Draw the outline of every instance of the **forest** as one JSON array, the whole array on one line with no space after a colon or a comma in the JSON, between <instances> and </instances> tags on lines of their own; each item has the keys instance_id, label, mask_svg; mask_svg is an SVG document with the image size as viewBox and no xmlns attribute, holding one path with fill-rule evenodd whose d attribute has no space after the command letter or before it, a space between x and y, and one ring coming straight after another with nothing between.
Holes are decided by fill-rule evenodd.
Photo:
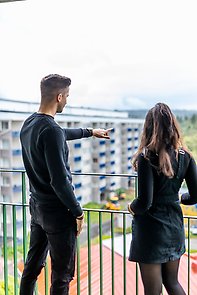
<instances>
[{"instance_id":1,"label":"forest","mask_svg":"<svg viewBox=\"0 0 197 295\"><path fill-rule=\"evenodd\" d=\"M182 117L177 116L178 121L180 125L182 133L183 141L185 145L192 154L196 161L197 161L197 114L193 114L192 116L188 116Z\"/></svg>"}]
</instances>

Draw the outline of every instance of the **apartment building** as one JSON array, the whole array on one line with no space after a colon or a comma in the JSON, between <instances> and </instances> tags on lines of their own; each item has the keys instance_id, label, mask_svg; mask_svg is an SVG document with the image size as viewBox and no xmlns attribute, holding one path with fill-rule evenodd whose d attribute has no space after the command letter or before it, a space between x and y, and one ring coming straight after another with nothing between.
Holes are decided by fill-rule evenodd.
<instances>
[{"instance_id":1,"label":"apartment building","mask_svg":"<svg viewBox=\"0 0 197 295\"><path fill-rule=\"evenodd\" d=\"M99 128L113 128L110 140L99 139L93 137L70 141L68 142L70 149L70 161L71 171L77 173L128 174L132 174L131 159L138 146L139 138L144 120L128 118L128 112L113 111L102 109L98 109L79 107L71 107L67 106L61 114L57 114L55 120L64 128L84 128L88 127ZM32 113L38 110L38 103L0 99L0 168L6 170L16 170L24 169L21 154L21 148L19 139L20 129L24 120ZM129 178L125 178L101 175L98 176L84 175L73 175L73 182L77 199L81 202L82 206L91 201L99 202L103 197L105 198L110 192L122 187L127 188L129 183ZM0 200L7 202L21 202L22 196L22 190L21 173L15 172L0 172ZM20 213L18 217L18 226L20 226L22 218Z\"/></svg>"}]
</instances>

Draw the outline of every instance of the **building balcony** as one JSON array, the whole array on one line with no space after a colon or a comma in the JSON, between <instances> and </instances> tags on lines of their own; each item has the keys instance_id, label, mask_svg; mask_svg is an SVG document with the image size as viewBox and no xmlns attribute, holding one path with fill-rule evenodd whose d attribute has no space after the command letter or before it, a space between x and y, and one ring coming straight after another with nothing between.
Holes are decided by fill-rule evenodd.
<instances>
[{"instance_id":1,"label":"building balcony","mask_svg":"<svg viewBox=\"0 0 197 295\"><path fill-rule=\"evenodd\" d=\"M74 157L74 162L80 162L82 158L81 156L76 156L78 157Z\"/></svg>"},{"instance_id":2,"label":"building balcony","mask_svg":"<svg viewBox=\"0 0 197 295\"><path fill-rule=\"evenodd\" d=\"M104 140L100 140L99 143L99 145L105 145L106 141Z\"/></svg>"},{"instance_id":3,"label":"building balcony","mask_svg":"<svg viewBox=\"0 0 197 295\"><path fill-rule=\"evenodd\" d=\"M13 187L13 191L14 193L17 192L21 192L22 190L22 185L14 185Z\"/></svg>"},{"instance_id":4,"label":"building balcony","mask_svg":"<svg viewBox=\"0 0 197 295\"><path fill-rule=\"evenodd\" d=\"M100 169L101 168L103 168L107 165L104 163L103 163L99 164Z\"/></svg>"},{"instance_id":5,"label":"building balcony","mask_svg":"<svg viewBox=\"0 0 197 295\"><path fill-rule=\"evenodd\" d=\"M12 155L15 156L21 156L22 154L22 150L20 149L16 149L12 150Z\"/></svg>"},{"instance_id":6,"label":"building balcony","mask_svg":"<svg viewBox=\"0 0 197 295\"><path fill-rule=\"evenodd\" d=\"M131 223L131 217L128 211L119 211L96 209L90 209L84 208L85 214L85 225L81 234L77 240L77 255L75 276L70 287L70 295L85 295L89 294L96 295L116 295L120 294L139 295L143 294L143 288L138 266L136 263L128 261L128 255L131 238L131 233L127 233ZM25 182L25 171L18 171L22 176L22 199L20 203L8 202L0 202L0 209L2 213L0 216L0 240L2 252L0 258L0 281L3 281L4 289L3 294L7 295L14 294L18 294L21 275L28 249L28 235L29 229L27 221L29 214ZM193 252L195 248L194 241L190 234L192 224L197 221L197 216L184 216L185 225L185 229L188 234L186 241L187 252L181 257L179 273L179 279L187 295L196 295L197 285L197 254ZM38 295L48 295L50 286L51 264L49 257L47 257L47 262L39 277L35 294ZM127 179L132 179L135 188L137 175L122 175L114 174L111 184L115 183L115 177L123 177ZM20 208L22 212L22 220L17 220L17 212ZM100 177L102 174L87 173L81 175L85 177L90 175ZM22 238L20 242L17 237L22 228ZM117 228L121 229L121 234L116 232ZM77 197L80 202L82 196L79 194ZM163 295L168 294L163 287ZM10 219L8 215L11 210L12 218ZM105 174L105 178L113 176ZM106 234L109 239L103 239ZM1 169L0 173L5 173ZM13 290L12 294L10 290Z\"/></svg>"},{"instance_id":7,"label":"building balcony","mask_svg":"<svg viewBox=\"0 0 197 295\"><path fill-rule=\"evenodd\" d=\"M19 138L20 135L20 131L12 131L12 137L15 138Z\"/></svg>"},{"instance_id":8,"label":"building balcony","mask_svg":"<svg viewBox=\"0 0 197 295\"><path fill-rule=\"evenodd\" d=\"M82 187L82 184L80 183L75 183L74 185L75 189L78 189Z\"/></svg>"},{"instance_id":9,"label":"building balcony","mask_svg":"<svg viewBox=\"0 0 197 295\"><path fill-rule=\"evenodd\" d=\"M81 143L75 143L74 146L75 149L77 149L81 148Z\"/></svg>"}]
</instances>

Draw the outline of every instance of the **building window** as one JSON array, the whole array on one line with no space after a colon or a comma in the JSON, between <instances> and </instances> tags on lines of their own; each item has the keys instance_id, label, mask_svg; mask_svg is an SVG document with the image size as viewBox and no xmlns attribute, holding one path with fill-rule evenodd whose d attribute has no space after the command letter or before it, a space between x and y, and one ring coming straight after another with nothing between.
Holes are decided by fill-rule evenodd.
<instances>
[{"instance_id":1,"label":"building window","mask_svg":"<svg viewBox=\"0 0 197 295\"><path fill-rule=\"evenodd\" d=\"M12 131L12 137L14 138L18 138L20 136L20 132L18 131Z\"/></svg>"},{"instance_id":2,"label":"building window","mask_svg":"<svg viewBox=\"0 0 197 295\"><path fill-rule=\"evenodd\" d=\"M1 144L2 148L3 149L7 149L5 150L9 149L10 143L9 145L9 140L7 139L2 139L2 146Z\"/></svg>"},{"instance_id":3,"label":"building window","mask_svg":"<svg viewBox=\"0 0 197 295\"><path fill-rule=\"evenodd\" d=\"M17 156L22 154L22 150L20 149L16 149L12 151L13 156Z\"/></svg>"},{"instance_id":4,"label":"building window","mask_svg":"<svg viewBox=\"0 0 197 295\"><path fill-rule=\"evenodd\" d=\"M81 148L81 143L75 143L74 146L76 148Z\"/></svg>"},{"instance_id":5,"label":"building window","mask_svg":"<svg viewBox=\"0 0 197 295\"><path fill-rule=\"evenodd\" d=\"M75 157L74 160L76 162L82 161L81 160L81 156L77 156L79 157Z\"/></svg>"},{"instance_id":6,"label":"building window","mask_svg":"<svg viewBox=\"0 0 197 295\"><path fill-rule=\"evenodd\" d=\"M10 164L10 163L8 158L1 158L0 161L0 168L9 168Z\"/></svg>"},{"instance_id":7,"label":"building window","mask_svg":"<svg viewBox=\"0 0 197 295\"><path fill-rule=\"evenodd\" d=\"M104 145L105 144L105 140L101 140L99 143L100 145Z\"/></svg>"},{"instance_id":8,"label":"building window","mask_svg":"<svg viewBox=\"0 0 197 295\"><path fill-rule=\"evenodd\" d=\"M98 158L93 158L93 163L98 163Z\"/></svg>"},{"instance_id":9,"label":"building window","mask_svg":"<svg viewBox=\"0 0 197 295\"><path fill-rule=\"evenodd\" d=\"M105 163L103 163L99 165L100 168L104 168L106 166Z\"/></svg>"},{"instance_id":10,"label":"building window","mask_svg":"<svg viewBox=\"0 0 197 295\"><path fill-rule=\"evenodd\" d=\"M22 185L14 185L13 188L13 192L21 192L22 190Z\"/></svg>"},{"instance_id":11,"label":"building window","mask_svg":"<svg viewBox=\"0 0 197 295\"><path fill-rule=\"evenodd\" d=\"M3 202L9 202L10 200L9 195L2 195Z\"/></svg>"},{"instance_id":12,"label":"building window","mask_svg":"<svg viewBox=\"0 0 197 295\"><path fill-rule=\"evenodd\" d=\"M74 185L75 189L77 189L81 187L83 185L81 183L77 183L75 184Z\"/></svg>"},{"instance_id":13,"label":"building window","mask_svg":"<svg viewBox=\"0 0 197 295\"><path fill-rule=\"evenodd\" d=\"M81 169L77 170L73 171L76 173L81 173Z\"/></svg>"},{"instance_id":14,"label":"building window","mask_svg":"<svg viewBox=\"0 0 197 295\"><path fill-rule=\"evenodd\" d=\"M77 201L81 202L80 201L82 200L82 196L77 196Z\"/></svg>"},{"instance_id":15,"label":"building window","mask_svg":"<svg viewBox=\"0 0 197 295\"><path fill-rule=\"evenodd\" d=\"M9 121L2 121L1 124L1 129L4 130L8 130L9 128Z\"/></svg>"},{"instance_id":16,"label":"building window","mask_svg":"<svg viewBox=\"0 0 197 295\"><path fill-rule=\"evenodd\" d=\"M104 192L106 188L106 186L102 186L104 187L100 187L100 192Z\"/></svg>"},{"instance_id":17,"label":"building window","mask_svg":"<svg viewBox=\"0 0 197 295\"><path fill-rule=\"evenodd\" d=\"M5 176L2 177L2 182L4 186L9 186L10 182L10 178Z\"/></svg>"}]
</instances>

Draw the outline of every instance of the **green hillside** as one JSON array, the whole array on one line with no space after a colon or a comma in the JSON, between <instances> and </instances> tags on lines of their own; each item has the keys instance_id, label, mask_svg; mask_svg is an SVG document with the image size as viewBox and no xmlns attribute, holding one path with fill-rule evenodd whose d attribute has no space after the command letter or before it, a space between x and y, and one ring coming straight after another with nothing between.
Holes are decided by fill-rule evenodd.
<instances>
[{"instance_id":1,"label":"green hillside","mask_svg":"<svg viewBox=\"0 0 197 295\"><path fill-rule=\"evenodd\" d=\"M194 114L190 117L186 117L182 118L178 117L177 118L181 127L183 137L184 141L185 144L192 153L196 161L197 161L197 115L195 114Z\"/></svg>"}]
</instances>

